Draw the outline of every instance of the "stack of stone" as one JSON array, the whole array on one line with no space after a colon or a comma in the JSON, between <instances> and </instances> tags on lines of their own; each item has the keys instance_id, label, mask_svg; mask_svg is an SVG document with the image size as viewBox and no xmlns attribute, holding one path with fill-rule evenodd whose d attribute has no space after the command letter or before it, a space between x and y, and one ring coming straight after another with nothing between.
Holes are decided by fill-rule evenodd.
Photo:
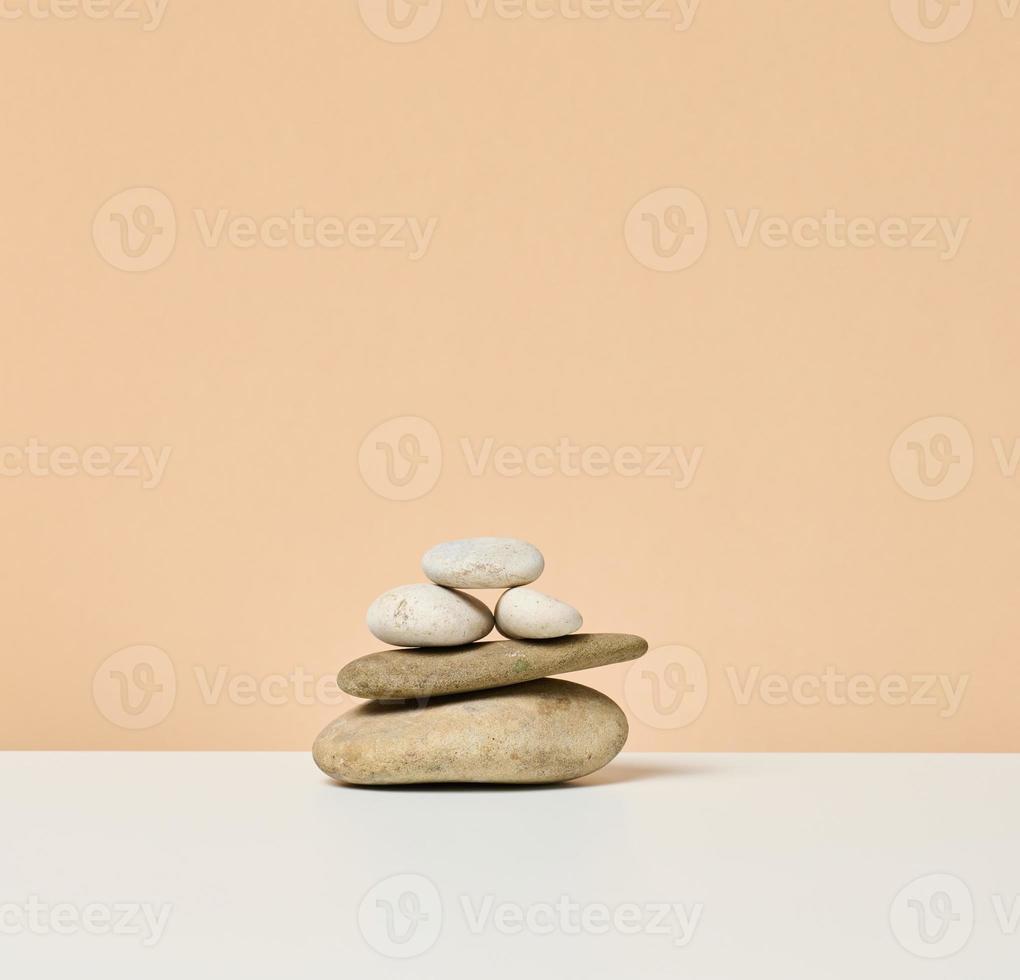
<instances>
[{"instance_id":1,"label":"stack of stone","mask_svg":"<svg viewBox=\"0 0 1020 980\"><path fill-rule=\"evenodd\" d=\"M627 717L611 699L588 687L549 676L634 659L646 653L647 642L628 634L577 634L583 619L573 607L526 586L541 574L545 561L536 547L518 539L485 537L443 543L426 552L421 567L433 584L402 585L383 594L368 608L367 625L382 642L415 649L386 650L356 659L339 671L338 684L347 693L371 700L336 719L317 738L312 752L318 767L335 779L360 784L451 782L544 783L575 779L605 766L622 749L628 733ZM505 589L492 612L483 602L460 589ZM479 643L495 626L507 640Z\"/></svg>"}]
</instances>

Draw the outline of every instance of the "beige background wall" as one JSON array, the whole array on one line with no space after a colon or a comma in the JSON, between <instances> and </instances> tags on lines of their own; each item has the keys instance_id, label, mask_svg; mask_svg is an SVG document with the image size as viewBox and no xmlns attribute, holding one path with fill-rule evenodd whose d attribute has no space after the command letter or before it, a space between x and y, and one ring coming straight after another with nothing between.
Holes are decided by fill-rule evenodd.
<instances>
[{"instance_id":1,"label":"beige background wall","mask_svg":"<svg viewBox=\"0 0 1020 980\"><path fill-rule=\"evenodd\" d=\"M6 0L0 26L3 317L0 368L3 658L0 745L7 748L304 748L337 709L332 677L343 662L379 647L363 626L364 607L385 587L419 579L418 556L437 540L484 533L522 535L548 558L541 586L579 606L589 629L641 632L656 650L646 660L581 677L622 701L632 720L631 750L1020 750L1016 695L1020 428L1017 246L1020 76L1020 18L1006 0L961 0L942 22L938 3L846 3L704 0L700 5L569 0L498 8L475 0L386 5L172 0L161 10L60 0Z\"/></svg>"}]
</instances>

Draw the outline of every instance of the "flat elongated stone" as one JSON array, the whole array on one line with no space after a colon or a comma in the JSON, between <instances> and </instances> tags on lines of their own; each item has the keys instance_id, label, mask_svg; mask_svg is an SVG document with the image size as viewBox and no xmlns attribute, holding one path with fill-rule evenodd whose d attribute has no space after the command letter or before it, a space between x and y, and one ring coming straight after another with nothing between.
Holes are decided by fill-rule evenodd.
<instances>
[{"instance_id":1,"label":"flat elongated stone","mask_svg":"<svg viewBox=\"0 0 1020 980\"><path fill-rule=\"evenodd\" d=\"M599 769L617 755L626 741L628 726L624 713L609 697L583 685L549 678L495 690L437 699L420 708L416 702L370 702L343 714L320 733L313 747L313 758L320 769L335 779L358 784L385 784L450 782L545 783L574 779Z\"/></svg>"},{"instance_id":2,"label":"flat elongated stone","mask_svg":"<svg viewBox=\"0 0 1020 980\"><path fill-rule=\"evenodd\" d=\"M627 634L580 634L549 640L502 640L452 648L431 648L419 650L386 650L359 658L346 665L338 674L337 684L350 695L366 698L416 698L481 690L519 683L553 675L636 659L647 651L647 642L640 637Z\"/></svg>"},{"instance_id":3,"label":"flat elongated stone","mask_svg":"<svg viewBox=\"0 0 1020 980\"><path fill-rule=\"evenodd\" d=\"M433 547L422 557L422 568L428 578L440 585L467 589L507 588L526 584L538 578L544 568L544 557L534 545L516 538L478 537L444 542Z\"/></svg>"}]
</instances>

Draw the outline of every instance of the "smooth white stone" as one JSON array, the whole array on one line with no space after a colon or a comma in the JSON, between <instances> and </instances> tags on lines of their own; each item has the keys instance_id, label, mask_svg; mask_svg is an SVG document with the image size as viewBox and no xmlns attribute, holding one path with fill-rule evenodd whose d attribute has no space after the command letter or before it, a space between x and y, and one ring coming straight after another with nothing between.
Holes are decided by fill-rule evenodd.
<instances>
[{"instance_id":1,"label":"smooth white stone","mask_svg":"<svg viewBox=\"0 0 1020 980\"><path fill-rule=\"evenodd\" d=\"M484 637L492 630L494 619L488 607L475 597L441 586L421 583L396 587L379 596L368 609L366 620L369 629L378 639L396 646L418 647L451 646L471 643Z\"/></svg>"},{"instance_id":2,"label":"smooth white stone","mask_svg":"<svg viewBox=\"0 0 1020 980\"><path fill-rule=\"evenodd\" d=\"M500 633L511 639L547 639L565 636L577 631L582 626L582 617L576 609L566 603L531 588L514 588L505 592L497 603L495 611L496 626Z\"/></svg>"},{"instance_id":3,"label":"smooth white stone","mask_svg":"<svg viewBox=\"0 0 1020 980\"><path fill-rule=\"evenodd\" d=\"M462 588L507 588L527 584L538 578L544 568L544 558L536 547L520 539L492 537L478 537L445 542L434 546L422 558L422 568L428 578L440 585Z\"/></svg>"}]
</instances>

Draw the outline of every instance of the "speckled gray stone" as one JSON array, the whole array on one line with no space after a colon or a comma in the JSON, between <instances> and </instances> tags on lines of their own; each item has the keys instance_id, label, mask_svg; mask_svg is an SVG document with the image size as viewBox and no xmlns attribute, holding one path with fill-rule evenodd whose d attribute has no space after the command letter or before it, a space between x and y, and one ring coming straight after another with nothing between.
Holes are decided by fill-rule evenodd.
<instances>
[{"instance_id":1,"label":"speckled gray stone","mask_svg":"<svg viewBox=\"0 0 1020 980\"><path fill-rule=\"evenodd\" d=\"M433 547L422 558L422 568L427 577L440 585L470 589L507 588L526 584L537 579L544 569L544 557L534 545L519 539L494 537L477 537L444 542Z\"/></svg>"},{"instance_id":2,"label":"speckled gray stone","mask_svg":"<svg viewBox=\"0 0 1020 980\"><path fill-rule=\"evenodd\" d=\"M415 702L369 702L348 712L326 727L314 742L313 757L320 769L335 779L351 783L372 785L433 782L550 783L578 778L604 766L618 754L626 740L628 729L625 713L608 697L583 685L549 678L510 687L432 700L422 708Z\"/></svg>"},{"instance_id":3,"label":"speckled gray stone","mask_svg":"<svg viewBox=\"0 0 1020 980\"><path fill-rule=\"evenodd\" d=\"M647 651L647 641L630 634L597 633L575 635L549 640L502 640L454 648L432 648L425 650L389 650L371 654L352 661L339 672L337 684L350 695L367 698L413 698L466 692L505 686L552 675L636 659Z\"/></svg>"},{"instance_id":4,"label":"speckled gray stone","mask_svg":"<svg viewBox=\"0 0 1020 980\"><path fill-rule=\"evenodd\" d=\"M373 635L384 642L398 646L421 647L437 647L472 643L487 635L494 626L493 614L487 606L474 596L432 584L420 583L395 587L380 596L369 606L365 621Z\"/></svg>"}]
</instances>

